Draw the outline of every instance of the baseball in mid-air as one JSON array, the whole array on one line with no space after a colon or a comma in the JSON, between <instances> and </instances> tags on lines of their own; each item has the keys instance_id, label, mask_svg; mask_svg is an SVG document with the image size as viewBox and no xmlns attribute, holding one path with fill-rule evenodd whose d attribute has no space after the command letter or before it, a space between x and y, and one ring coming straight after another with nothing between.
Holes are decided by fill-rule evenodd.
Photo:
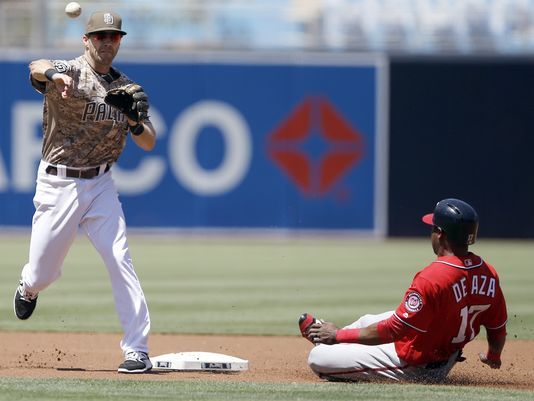
<instances>
[{"instance_id":1,"label":"baseball in mid-air","mask_svg":"<svg viewBox=\"0 0 534 401\"><path fill-rule=\"evenodd\" d=\"M81 15L82 9L79 3L75 2L71 2L66 5L65 10L66 15L70 17L71 18L76 18Z\"/></svg>"}]
</instances>

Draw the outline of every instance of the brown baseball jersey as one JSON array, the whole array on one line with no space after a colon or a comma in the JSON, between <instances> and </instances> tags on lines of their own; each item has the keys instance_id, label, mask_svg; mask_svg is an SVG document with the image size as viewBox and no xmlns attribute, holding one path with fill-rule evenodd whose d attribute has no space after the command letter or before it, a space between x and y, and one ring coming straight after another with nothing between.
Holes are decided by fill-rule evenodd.
<instances>
[{"instance_id":1,"label":"brown baseball jersey","mask_svg":"<svg viewBox=\"0 0 534 401\"><path fill-rule=\"evenodd\" d=\"M103 75L94 71L83 55L70 61L58 60L52 61L56 70L70 76L73 81L73 94L68 98L64 100L53 82L41 82L31 79L31 83L36 90L45 95L43 115L43 136L42 159L46 162L74 167L85 167L98 166L105 163L113 163L118 159L124 148L128 129L127 118L119 111L104 103L104 97L109 89L132 83L128 77L116 69L112 68L109 74Z\"/></svg>"}]
</instances>

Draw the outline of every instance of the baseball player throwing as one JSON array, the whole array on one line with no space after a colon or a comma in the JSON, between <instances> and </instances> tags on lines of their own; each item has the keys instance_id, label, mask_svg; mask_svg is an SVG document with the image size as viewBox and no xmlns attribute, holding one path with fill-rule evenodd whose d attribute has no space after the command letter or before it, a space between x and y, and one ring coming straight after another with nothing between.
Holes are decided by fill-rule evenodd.
<instances>
[{"instance_id":1,"label":"baseball player throwing","mask_svg":"<svg viewBox=\"0 0 534 401\"><path fill-rule=\"evenodd\" d=\"M126 358L117 371L124 373L140 373L150 370L152 366L148 357L147 340L150 328L150 318L144 295L134 269L127 244L125 220L110 169L123 150L129 131L136 145L149 152L154 147L156 135L153 127L147 118L148 100L141 87L132 83L129 78L112 66L124 35L120 16L112 12L96 12L89 19L83 40L84 54L70 61L37 60L30 63L30 78L32 86L44 95L42 159L38 168L36 192L34 198L35 212L33 219L28 263L22 269L21 280L14 297L14 311L19 319L28 319L35 309L38 294L59 278L64 259L80 227L84 230L104 261L110 277L116 308L124 333L120 344ZM119 110L104 101L109 90L125 86L124 99L130 100L129 109Z\"/></svg>"},{"instance_id":2,"label":"baseball player throwing","mask_svg":"<svg viewBox=\"0 0 534 401\"><path fill-rule=\"evenodd\" d=\"M495 269L480 257L468 251L468 246L475 242L478 228L478 215L470 205L458 199L446 199L437 203L433 214L424 215L423 221L432 226L431 243L437 259L428 266L416 274L402 301L396 310L377 315L365 315L351 325L339 329L333 323L318 321L308 314L303 314L299 320L301 334L316 345L310 352L308 362L312 370L320 377L329 380L340 380L353 381L386 378L395 380L439 382L443 380L457 361L463 360L461 353L464 346L478 335L481 325L486 328L488 348L486 353L480 354L480 361L497 370L501 365L501 353L505 343L507 315L505 301Z\"/></svg>"}]
</instances>

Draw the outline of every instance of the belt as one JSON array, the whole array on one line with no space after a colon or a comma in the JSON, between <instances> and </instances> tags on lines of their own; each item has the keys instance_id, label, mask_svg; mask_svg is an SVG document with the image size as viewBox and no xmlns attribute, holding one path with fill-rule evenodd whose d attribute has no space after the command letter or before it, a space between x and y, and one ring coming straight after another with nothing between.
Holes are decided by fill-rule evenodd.
<instances>
[{"instance_id":1,"label":"belt","mask_svg":"<svg viewBox=\"0 0 534 401\"><path fill-rule=\"evenodd\" d=\"M111 163L107 163L101 173L101 166L88 168L74 168L64 167L64 173L59 173L58 175L58 170L63 170L63 168L58 168L57 166L51 165L47 166L45 170L48 174L67 177L72 178L76 178L91 179L99 175L109 171L111 167Z\"/></svg>"}]
</instances>

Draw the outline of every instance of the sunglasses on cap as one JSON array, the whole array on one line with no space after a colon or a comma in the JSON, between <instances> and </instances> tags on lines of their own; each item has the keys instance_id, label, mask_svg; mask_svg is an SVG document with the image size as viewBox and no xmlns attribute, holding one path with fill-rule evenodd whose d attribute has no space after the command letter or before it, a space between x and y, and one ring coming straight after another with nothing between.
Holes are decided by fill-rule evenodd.
<instances>
[{"instance_id":1,"label":"sunglasses on cap","mask_svg":"<svg viewBox=\"0 0 534 401\"><path fill-rule=\"evenodd\" d=\"M120 41L123 35L119 32L110 32L102 31L104 32L99 32L91 33L90 36L96 40L99 41L103 41L109 38L112 42L116 43Z\"/></svg>"}]
</instances>

